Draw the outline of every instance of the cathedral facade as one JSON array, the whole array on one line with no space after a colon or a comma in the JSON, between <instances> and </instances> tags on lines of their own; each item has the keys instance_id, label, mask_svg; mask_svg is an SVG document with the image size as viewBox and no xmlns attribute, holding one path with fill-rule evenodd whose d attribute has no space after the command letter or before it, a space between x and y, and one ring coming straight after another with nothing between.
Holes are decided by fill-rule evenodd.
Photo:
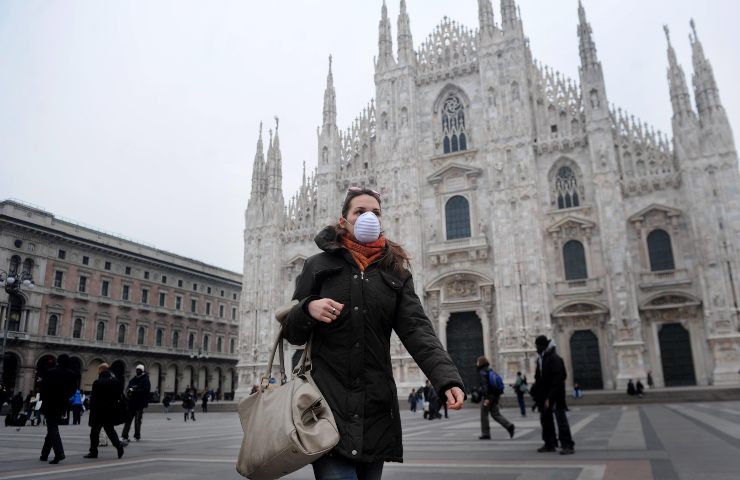
<instances>
[{"instance_id":1,"label":"cathedral facade","mask_svg":"<svg viewBox=\"0 0 740 480\"><path fill-rule=\"evenodd\" d=\"M331 60L324 94L323 121L317 133L317 169L306 175L299 190L286 202L282 190L282 162L277 125L270 133L265 157L261 130L254 162L251 195L246 212L244 273L240 310L239 396L260 380L277 327L273 309L289 300L305 259L319 252L312 239L323 226L336 222L348 186L366 186L382 193L383 231L410 251L417 292L442 341L457 364L468 387L476 384L475 357L485 354L508 382L521 370L532 376L535 366L534 337L542 333L554 339L569 371L568 383L594 389L624 388L628 380L652 376L657 386L703 385L736 383L740 359L740 329L738 303L740 295L740 184L736 148L711 67L692 22L693 101L666 28L668 84L673 112L670 138L609 103L602 68L583 6L578 7L579 78L571 81L533 59L515 0L501 0L498 22L490 0L478 0L479 26L474 31L445 18L418 47L413 42L404 0L400 1L395 52L386 6L382 6L375 71L375 97L346 130L338 129ZM396 380L401 391L422 385L425 378L396 337L391 348Z\"/></svg>"}]
</instances>

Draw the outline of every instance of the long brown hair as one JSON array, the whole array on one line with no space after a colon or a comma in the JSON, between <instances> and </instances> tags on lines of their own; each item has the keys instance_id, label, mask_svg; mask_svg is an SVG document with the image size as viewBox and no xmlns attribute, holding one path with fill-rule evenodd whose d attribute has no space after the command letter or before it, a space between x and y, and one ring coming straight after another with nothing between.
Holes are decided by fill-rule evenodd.
<instances>
[{"instance_id":1,"label":"long brown hair","mask_svg":"<svg viewBox=\"0 0 740 480\"><path fill-rule=\"evenodd\" d=\"M390 240L386 236L386 251L380 261L381 268L398 272L399 273L410 269L410 258L404 248L399 244ZM369 195L376 199L382 209L382 204L380 194L374 190L363 188L357 188L348 191L342 206L342 217L346 219L352 199L362 195ZM348 233L348 230L341 226L338 222L335 226L338 241Z\"/></svg>"}]
</instances>

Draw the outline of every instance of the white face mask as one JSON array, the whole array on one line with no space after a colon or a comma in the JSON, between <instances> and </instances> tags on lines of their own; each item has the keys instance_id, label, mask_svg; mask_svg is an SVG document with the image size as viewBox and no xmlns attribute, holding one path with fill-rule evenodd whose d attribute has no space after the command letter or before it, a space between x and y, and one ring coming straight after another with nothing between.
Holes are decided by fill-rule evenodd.
<instances>
[{"instance_id":1,"label":"white face mask","mask_svg":"<svg viewBox=\"0 0 740 480\"><path fill-rule=\"evenodd\" d=\"M361 243L367 244L378 240L381 232L381 228L380 221L376 215L372 212L365 212L358 217L353 227L353 233L356 239Z\"/></svg>"}]
</instances>

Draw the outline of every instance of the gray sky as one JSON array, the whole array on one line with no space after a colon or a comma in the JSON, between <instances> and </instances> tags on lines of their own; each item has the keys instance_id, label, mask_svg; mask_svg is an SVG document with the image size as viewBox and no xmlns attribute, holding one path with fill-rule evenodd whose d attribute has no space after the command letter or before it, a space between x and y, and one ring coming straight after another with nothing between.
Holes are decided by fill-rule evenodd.
<instances>
[{"instance_id":1,"label":"gray sky","mask_svg":"<svg viewBox=\"0 0 740 480\"><path fill-rule=\"evenodd\" d=\"M77 221L149 243L163 249L241 272L244 219L259 121L273 128L273 116L279 115L286 202L299 185L302 161L312 168L316 165L316 127L320 123L328 55L333 53L339 127L344 129L374 95L373 66L382 0L335 0L253 1L201 0L101 1L2 0L0 10L0 198L16 198ZM606 77L608 100L670 134L670 106L666 76L666 45L661 25L668 23L680 63L690 77L689 18L694 17L706 53L712 63L724 105L736 132L740 125L740 87L738 60L740 2L729 0L583 0ZM577 0L520 0L522 18L534 57L576 79L578 65ZM407 6L416 48L445 15L477 29L477 0L407 0ZM395 46L398 0L388 2ZM500 20L498 0L493 0L496 22Z\"/></svg>"}]
</instances>

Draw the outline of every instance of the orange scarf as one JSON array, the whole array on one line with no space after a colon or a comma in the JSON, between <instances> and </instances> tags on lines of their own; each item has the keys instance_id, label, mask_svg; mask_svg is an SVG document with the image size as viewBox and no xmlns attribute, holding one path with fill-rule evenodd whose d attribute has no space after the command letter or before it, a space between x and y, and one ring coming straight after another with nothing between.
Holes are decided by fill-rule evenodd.
<instances>
[{"instance_id":1,"label":"orange scarf","mask_svg":"<svg viewBox=\"0 0 740 480\"><path fill-rule=\"evenodd\" d=\"M362 272L372 263L382 257L385 252L386 242L385 238L381 235L377 241L366 244L362 244L356 241L354 237L348 234L341 238L341 243L349 251Z\"/></svg>"}]
</instances>

